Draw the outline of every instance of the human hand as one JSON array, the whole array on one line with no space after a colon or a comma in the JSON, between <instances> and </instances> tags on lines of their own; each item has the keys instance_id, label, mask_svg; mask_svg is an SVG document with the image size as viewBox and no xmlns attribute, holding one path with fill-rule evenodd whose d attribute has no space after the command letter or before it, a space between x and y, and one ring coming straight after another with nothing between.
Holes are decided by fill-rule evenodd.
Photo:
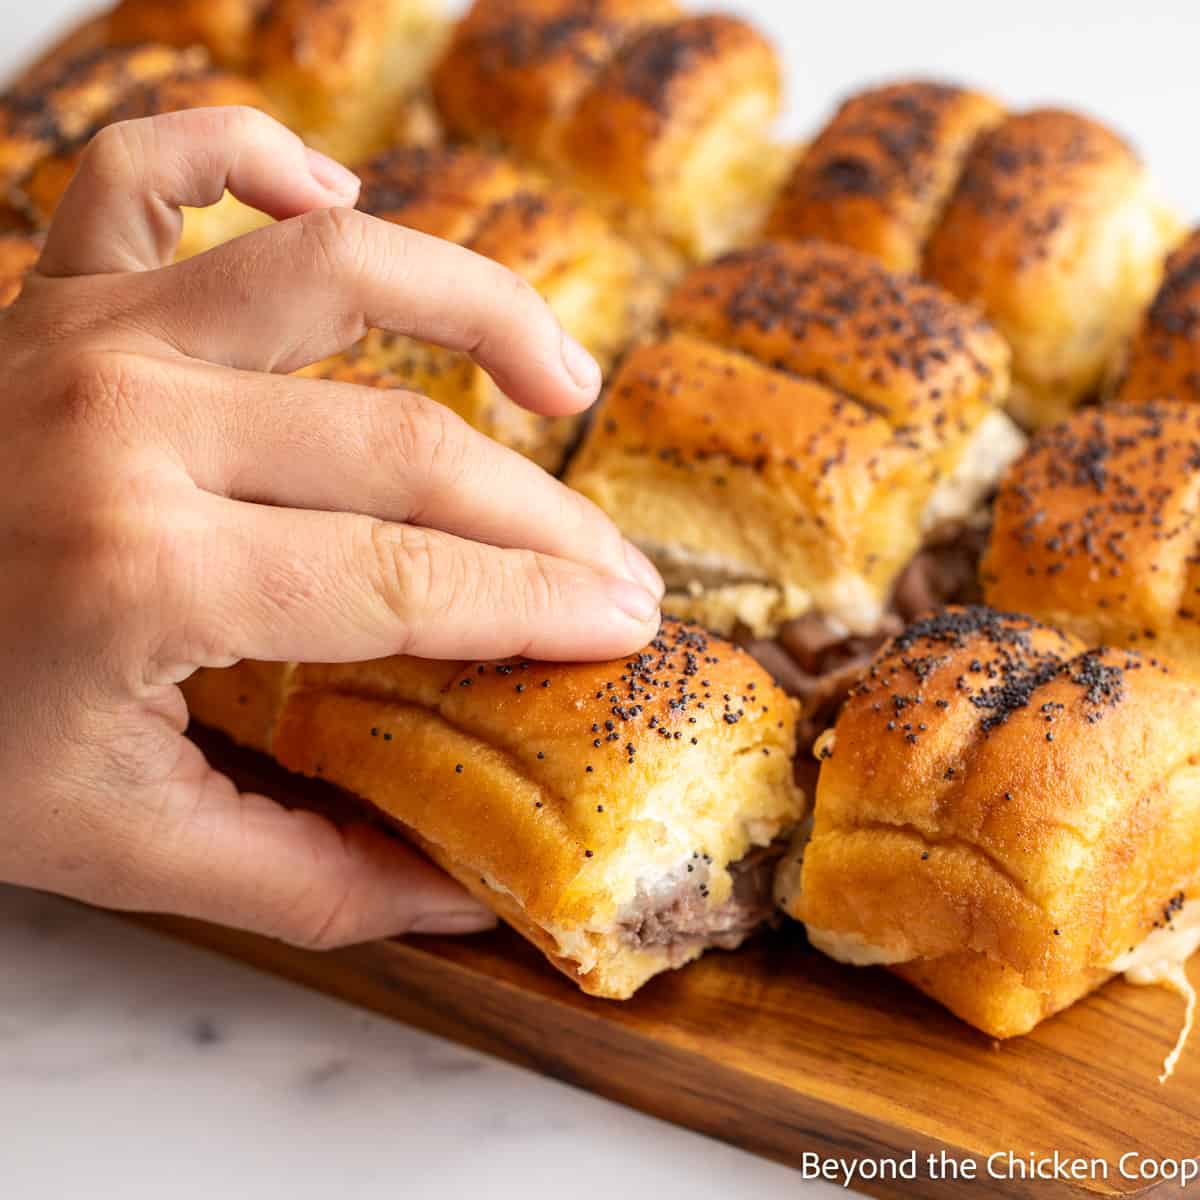
<instances>
[{"instance_id":1,"label":"human hand","mask_svg":"<svg viewBox=\"0 0 1200 1200\"><path fill-rule=\"evenodd\" d=\"M188 715L177 684L199 667L224 667L240 659L346 661L403 653L440 657L612 658L639 649L656 633L662 581L598 510L521 457L478 435L450 412L418 396L285 375L348 346L374 325L471 353L513 399L542 414L577 412L596 398L600 372L529 287L501 267L467 251L352 211L358 181L260 112L210 108L110 126L89 147L19 301L0 318L0 562L0 818L0 878L114 907L190 914L319 948L411 930L464 931L492 924L491 914L412 850L372 828L347 829L235 789L182 734ZM226 188L281 223L173 266L181 206L213 204Z\"/></svg>"}]
</instances>

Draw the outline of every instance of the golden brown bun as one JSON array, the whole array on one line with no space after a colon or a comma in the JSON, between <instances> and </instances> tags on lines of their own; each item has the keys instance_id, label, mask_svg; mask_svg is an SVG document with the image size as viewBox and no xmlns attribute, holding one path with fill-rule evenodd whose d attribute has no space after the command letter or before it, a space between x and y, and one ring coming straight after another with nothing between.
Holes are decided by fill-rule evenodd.
<instances>
[{"instance_id":1,"label":"golden brown bun","mask_svg":"<svg viewBox=\"0 0 1200 1200\"><path fill-rule=\"evenodd\" d=\"M1165 277L1128 350L1122 379L1116 395L1118 402L1134 404L1163 400L1200 401L1200 230L1195 230L1167 259Z\"/></svg>"},{"instance_id":2,"label":"golden brown bun","mask_svg":"<svg viewBox=\"0 0 1200 1200\"><path fill-rule=\"evenodd\" d=\"M1042 432L1004 478L996 503L991 540L981 568L987 602L1026 611L1092 640L1131 646L1200 663L1200 564L1197 560L1197 511L1200 504L1200 408L1183 402L1134 408L1125 406L1079 412L1064 424Z\"/></svg>"},{"instance_id":3,"label":"golden brown bun","mask_svg":"<svg viewBox=\"0 0 1200 1200\"><path fill-rule=\"evenodd\" d=\"M101 48L65 61L56 60L51 67L0 95L0 196L19 183L43 156L57 151L86 134L118 102L136 88L164 77L201 70L207 59L202 51L182 51L166 46L148 45L125 48Z\"/></svg>"},{"instance_id":4,"label":"golden brown bun","mask_svg":"<svg viewBox=\"0 0 1200 1200\"><path fill-rule=\"evenodd\" d=\"M679 16L681 9L670 0L597 0L593 4L574 0L477 0L455 27L448 46L433 74L432 89L441 116L451 134L469 139L498 140L529 157L543 160L554 157L562 125L605 64L627 38L645 25Z\"/></svg>"},{"instance_id":5,"label":"golden brown bun","mask_svg":"<svg viewBox=\"0 0 1200 1200\"><path fill-rule=\"evenodd\" d=\"M1107 128L1076 113L1041 109L1011 117L977 139L959 185L926 249L926 274L956 295L979 304L1011 343L1014 357L1011 409L1021 422L1034 428L1053 423L1098 390L1107 365L1131 331L1159 279L1162 257L1178 226L1157 199L1145 170L1128 146Z\"/></svg>"},{"instance_id":6,"label":"golden brown bun","mask_svg":"<svg viewBox=\"0 0 1200 1200\"><path fill-rule=\"evenodd\" d=\"M628 355L568 475L568 482L600 505L630 537L655 558L671 584L692 596L692 612L728 631L740 623L762 637L789 618L814 610L856 634L876 631L898 575L933 530L965 519L1021 444L999 406L1007 385L1007 351L1001 339L973 310L919 281L891 274L873 259L844 247L800 241L764 245L691 270L666 303L663 338Z\"/></svg>"},{"instance_id":7,"label":"golden brown bun","mask_svg":"<svg viewBox=\"0 0 1200 1200\"><path fill-rule=\"evenodd\" d=\"M121 0L108 21L108 37L113 43L154 42L206 48L219 65L254 76L269 94L274 108L311 143L341 160L355 162L395 141L404 131L410 107L441 47L446 31L437 0Z\"/></svg>"},{"instance_id":8,"label":"golden brown bun","mask_svg":"<svg viewBox=\"0 0 1200 1200\"><path fill-rule=\"evenodd\" d=\"M499 155L467 147L420 147L394 150L366 165L361 207L391 221L458 242L510 268L538 289L565 327L607 367L649 319L660 298L661 285L638 251L574 193L550 184ZM470 358L395 335L373 331L353 349L317 367L317 373L343 381L418 390L447 405L480 430L552 470L557 470L580 425L579 417L546 417L531 413L509 400Z\"/></svg>"},{"instance_id":9,"label":"golden brown bun","mask_svg":"<svg viewBox=\"0 0 1200 1200\"><path fill-rule=\"evenodd\" d=\"M295 671L295 664L244 660L229 668L199 670L181 684L191 720L219 729L240 744L264 752L270 752L272 735Z\"/></svg>"},{"instance_id":10,"label":"golden brown bun","mask_svg":"<svg viewBox=\"0 0 1200 1200\"><path fill-rule=\"evenodd\" d=\"M703 940L673 955L667 947L639 945L626 931L638 906L663 880L679 877L691 861L712 862L703 896L711 909L729 900L733 882L725 867L790 828L801 815L802 798L792 782L793 705L746 653L693 627L667 620L656 641L630 660L599 664L491 663L428 663L406 659L298 669L272 742L273 753L285 767L334 782L372 802L408 830L445 865L543 948L590 993L625 998L652 975L700 953Z\"/></svg>"},{"instance_id":11,"label":"golden brown bun","mask_svg":"<svg viewBox=\"0 0 1200 1200\"><path fill-rule=\"evenodd\" d=\"M17 233L0 233L0 309L6 307L16 299L21 290L26 276L36 263L41 250L41 238L37 235Z\"/></svg>"},{"instance_id":12,"label":"golden brown bun","mask_svg":"<svg viewBox=\"0 0 1200 1200\"><path fill-rule=\"evenodd\" d=\"M665 306L664 321L670 328L688 331L739 350L790 373L817 380L881 409L894 424L911 426L914 438L938 438L937 430L982 402L991 404L1004 397L1008 384L1008 347L979 311L930 284L890 272L876 261L849 248L813 241L765 243L692 270L674 291Z\"/></svg>"},{"instance_id":13,"label":"golden brown bun","mask_svg":"<svg viewBox=\"0 0 1200 1200\"><path fill-rule=\"evenodd\" d=\"M780 67L771 44L751 26L733 17L709 14L650 27L623 45L599 74L563 131L559 151L563 165L588 190L609 198L610 203L646 212L652 224L698 258L709 257L741 239L757 222L756 193L764 173L771 187L777 180L767 160L784 156L767 145L767 132L778 110L781 90Z\"/></svg>"},{"instance_id":14,"label":"golden brown bun","mask_svg":"<svg viewBox=\"0 0 1200 1200\"><path fill-rule=\"evenodd\" d=\"M916 624L885 648L852 695L824 747L811 839L804 851L799 881L782 874L787 911L807 923L814 944L848 961L887 963L968 1021L998 1038L1022 1033L1111 974L1121 958L1163 922L1163 912L1200 867L1200 680L1179 667L1125 650L1087 650L1085 643L1024 618L982 609L951 610Z\"/></svg>"},{"instance_id":15,"label":"golden brown bun","mask_svg":"<svg viewBox=\"0 0 1200 1200\"><path fill-rule=\"evenodd\" d=\"M272 0L120 0L108 16L108 38L114 44L153 42L182 47L197 45L204 46L218 63L242 71L249 66L257 23Z\"/></svg>"},{"instance_id":16,"label":"golden brown bun","mask_svg":"<svg viewBox=\"0 0 1200 1200\"><path fill-rule=\"evenodd\" d=\"M750 26L732 16L686 16L669 0L638 4L628 0L478 0L456 28L450 46L434 73L433 92L441 118L454 136L502 142L576 183L634 227L667 237L690 256L703 258L735 243L761 222L762 212L789 165L790 154L767 142L767 132L779 104L780 69L769 43Z\"/></svg>"},{"instance_id":17,"label":"golden brown bun","mask_svg":"<svg viewBox=\"0 0 1200 1200\"><path fill-rule=\"evenodd\" d=\"M33 218L42 226L48 225L78 165L88 140L103 126L117 122L193 108L229 105L243 105L270 111L270 104L260 88L246 77L206 66L198 60L182 64L180 71L132 88L88 129L57 152L47 155L35 166L19 189ZM270 219L227 195L219 203L206 209L187 209L178 254L182 259L266 224Z\"/></svg>"},{"instance_id":18,"label":"golden brown bun","mask_svg":"<svg viewBox=\"0 0 1200 1200\"><path fill-rule=\"evenodd\" d=\"M468 242L491 207L522 192L541 189L541 180L506 156L466 146L397 147L366 162L358 170L362 183L358 208L387 221L462 244Z\"/></svg>"},{"instance_id":19,"label":"golden brown bun","mask_svg":"<svg viewBox=\"0 0 1200 1200\"><path fill-rule=\"evenodd\" d=\"M252 71L285 119L315 146L343 161L356 163L390 144L407 98L422 84L443 41L445 29L434 0L274 0L265 11L255 35Z\"/></svg>"},{"instance_id":20,"label":"golden brown bun","mask_svg":"<svg viewBox=\"0 0 1200 1200\"><path fill-rule=\"evenodd\" d=\"M1003 117L1003 107L991 97L960 87L925 81L906 81L866 90L848 98L805 151L775 203L765 230L771 238L818 238L854 247L875 257L893 270L919 272L926 242L957 183L964 161L976 137Z\"/></svg>"}]
</instances>

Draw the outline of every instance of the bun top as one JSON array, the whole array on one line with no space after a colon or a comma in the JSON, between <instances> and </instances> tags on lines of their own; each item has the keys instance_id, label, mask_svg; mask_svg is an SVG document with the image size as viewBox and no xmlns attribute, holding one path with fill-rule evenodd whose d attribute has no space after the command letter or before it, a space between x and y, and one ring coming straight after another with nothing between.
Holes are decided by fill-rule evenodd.
<instances>
[{"instance_id":1,"label":"bun top","mask_svg":"<svg viewBox=\"0 0 1200 1200\"><path fill-rule=\"evenodd\" d=\"M1168 257L1163 281L1131 344L1123 378L1116 399L1132 405L1160 400L1200 402L1200 228L1192 232Z\"/></svg>"},{"instance_id":2,"label":"bun top","mask_svg":"<svg viewBox=\"0 0 1200 1200\"><path fill-rule=\"evenodd\" d=\"M823 751L813 838L804 861L802 918L817 928L854 933L898 962L971 950L1009 963L1031 987L1112 961L1145 933L1180 872L1194 872L1200 831L1179 805L1196 803L1194 781L1178 791L1180 779L1194 780L1200 755L1200 679L1184 669L1133 651L1097 648L1022 616L981 608L952 609L918 622L884 648L852 692ZM855 904L845 900L861 882Z\"/></svg>"},{"instance_id":3,"label":"bun top","mask_svg":"<svg viewBox=\"0 0 1200 1200\"><path fill-rule=\"evenodd\" d=\"M1196 570L1197 510L1200 499L1200 405L1164 404L1083 411L1037 436L1004 479L995 505L993 530L982 570L988 601L1050 616L1059 623L1081 616L1108 637L1138 641L1151 649L1170 626L1181 625L1200 630L1200 573Z\"/></svg>"},{"instance_id":4,"label":"bun top","mask_svg":"<svg viewBox=\"0 0 1200 1200\"><path fill-rule=\"evenodd\" d=\"M738 350L786 372L821 382L883 412L892 424L909 430L914 441L941 442L947 422L969 410L975 416L979 404L1003 401L1008 385L1008 348L980 312L931 284L889 271L877 260L847 247L808 241L767 243L731 254L689 272L667 303L663 320L670 329L688 332Z\"/></svg>"},{"instance_id":5,"label":"bun top","mask_svg":"<svg viewBox=\"0 0 1200 1200\"><path fill-rule=\"evenodd\" d=\"M953 85L916 80L894 83L860 92L846 100L804 153L777 200L767 226L768 236L821 238L868 252L894 270L919 271L925 244L958 179L960 169L976 135L1002 118L1002 105L984 94Z\"/></svg>"},{"instance_id":6,"label":"bun top","mask_svg":"<svg viewBox=\"0 0 1200 1200\"><path fill-rule=\"evenodd\" d=\"M670 0L598 0L583 5L576 0L477 0L455 28L451 41L433 76L433 90L439 112L451 133L470 138L495 137L532 158L546 158L554 154L560 128L600 70L625 39L647 24L676 17L682 11Z\"/></svg>"}]
</instances>

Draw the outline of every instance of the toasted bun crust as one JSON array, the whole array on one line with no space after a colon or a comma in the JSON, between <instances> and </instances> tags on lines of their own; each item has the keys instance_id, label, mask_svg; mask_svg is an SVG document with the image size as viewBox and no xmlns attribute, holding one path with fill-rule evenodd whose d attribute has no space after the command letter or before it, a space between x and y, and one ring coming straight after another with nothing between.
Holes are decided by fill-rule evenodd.
<instances>
[{"instance_id":1,"label":"toasted bun crust","mask_svg":"<svg viewBox=\"0 0 1200 1200\"><path fill-rule=\"evenodd\" d=\"M191 720L220 730L240 744L262 752L270 752L273 733L294 675L294 664L245 660L227 669L200 669L180 685L187 703Z\"/></svg>"},{"instance_id":2,"label":"toasted bun crust","mask_svg":"<svg viewBox=\"0 0 1200 1200\"><path fill-rule=\"evenodd\" d=\"M0 309L6 307L16 299L21 290L26 276L36 263L41 249L41 239L39 235L16 233L0 233Z\"/></svg>"},{"instance_id":3,"label":"toasted bun crust","mask_svg":"<svg viewBox=\"0 0 1200 1200\"><path fill-rule=\"evenodd\" d=\"M1139 404L1155 401L1200 401L1200 232L1198 228L1168 256L1163 282L1145 314L1129 348L1116 398L1124 404Z\"/></svg>"},{"instance_id":4,"label":"toasted bun crust","mask_svg":"<svg viewBox=\"0 0 1200 1200\"><path fill-rule=\"evenodd\" d=\"M242 76L208 66L194 55L179 64L178 71L130 88L78 136L40 160L19 189L30 213L38 225L48 225L79 163L87 143L101 127L121 121L200 107L240 105L271 111L267 97L254 82ZM222 204L206 210L189 210L179 256L186 257L266 223L267 218L229 198Z\"/></svg>"},{"instance_id":5,"label":"toasted bun crust","mask_svg":"<svg viewBox=\"0 0 1200 1200\"><path fill-rule=\"evenodd\" d=\"M1178 403L1135 408L1123 406L1077 413L1065 424L1041 433L1005 477L995 505L994 531L980 571L989 603L1022 609L1093 640L1132 646L1200 663L1200 565L1197 561L1197 511L1200 504L1200 407Z\"/></svg>"},{"instance_id":6,"label":"toasted bun crust","mask_svg":"<svg viewBox=\"0 0 1200 1200\"><path fill-rule=\"evenodd\" d=\"M272 0L175 0L169 3L162 0L120 0L108 15L107 36L114 45L151 42L182 47L197 45L205 47L217 62L234 69L242 70L249 67L253 52L253 39L258 21Z\"/></svg>"},{"instance_id":7,"label":"toasted bun crust","mask_svg":"<svg viewBox=\"0 0 1200 1200\"><path fill-rule=\"evenodd\" d=\"M769 243L733 253L690 272L670 296L663 315L666 325L740 350L789 373L816 380L880 409L894 424L911 427L914 439L937 440L943 427L981 403L990 404L1004 397L1008 384L1008 349L980 312L927 283L890 272L874 260L849 248L810 241Z\"/></svg>"},{"instance_id":8,"label":"toasted bun crust","mask_svg":"<svg viewBox=\"0 0 1200 1200\"><path fill-rule=\"evenodd\" d=\"M807 924L814 941L847 958L868 949L963 1017L996 1037L1018 1034L1104 979L1120 957L1161 923L1164 908L1195 875L1200 853L1200 681L1188 671L1130 651L1088 650L1083 642L1025 618L983 609L950 610L915 625L885 648L847 703L824 750L811 840L804 853L800 888L785 898L787 910Z\"/></svg>"},{"instance_id":9,"label":"toasted bun crust","mask_svg":"<svg viewBox=\"0 0 1200 1200\"><path fill-rule=\"evenodd\" d=\"M1007 386L1007 348L974 311L926 284L887 272L878 262L845 247L803 242L766 244L690 271L666 303L660 341L632 351L610 387L602 410L569 471L568 482L602 506L629 535L657 559L671 584L699 596L705 620L730 630L738 622L762 635L787 618L815 609L857 633L875 631L894 582L933 526L927 516L936 488L952 479L986 419L1001 422L987 433L994 446L972 470L975 501L1020 445L998 407ZM751 585L776 591L765 612ZM714 607L713 593L728 596L725 608Z\"/></svg>"},{"instance_id":10,"label":"toasted bun crust","mask_svg":"<svg viewBox=\"0 0 1200 1200\"><path fill-rule=\"evenodd\" d=\"M428 663L405 659L299 669L272 741L273 753L285 767L340 784L369 800L414 834L444 863L545 949L592 993L620 998L672 962L666 950L637 948L622 927L638 897L700 855L712 858L708 900L714 907L729 898L732 882L724 867L795 824L803 804L792 778L794 717L791 703L749 655L694 628L667 620L658 638L641 654L621 662L600 664Z\"/></svg>"},{"instance_id":11,"label":"toasted bun crust","mask_svg":"<svg viewBox=\"0 0 1200 1200\"><path fill-rule=\"evenodd\" d=\"M963 177L928 245L925 264L928 275L956 295L980 304L1014 348L1013 412L1027 425L1038 427L1055 422L1097 390L1110 359L1134 327L1137 316L1158 283L1162 257L1177 227L1157 200L1146 173L1130 148L1108 128L1077 114L1055 110L1039 110L1010 117L978 138L967 160Z\"/></svg>"},{"instance_id":12,"label":"toasted bun crust","mask_svg":"<svg viewBox=\"0 0 1200 1200\"><path fill-rule=\"evenodd\" d=\"M433 73L433 92L441 117L452 134L471 139L496 139L534 159L554 158L563 123L623 41L648 24L679 16L680 8L669 0L601 0L583 5L577 0L477 0L455 28L447 49Z\"/></svg>"},{"instance_id":13,"label":"toasted bun crust","mask_svg":"<svg viewBox=\"0 0 1200 1200\"><path fill-rule=\"evenodd\" d=\"M957 182L967 155L977 135L1002 120L1004 108L988 95L955 86L920 80L895 83L860 92L847 99L803 154L774 205L765 230L772 238L818 238L850 246L872 255L894 271L919 271L925 245Z\"/></svg>"},{"instance_id":14,"label":"toasted bun crust","mask_svg":"<svg viewBox=\"0 0 1200 1200\"><path fill-rule=\"evenodd\" d=\"M457 27L448 50L434 73L433 92L441 116L450 132L467 138L498 140L574 181L634 225L664 235L689 254L702 258L723 249L758 225L768 197L788 165L788 156L765 140L779 101L779 67L770 44L748 24L727 15L684 16L673 2L613 0L582 4L575 0L478 0Z\"/></svg>"},{"instance_id":15,"label":"toasted bun crust","mask_svg":"<svg viewBox=\"0 0 1200 1200\"><path fill-rule=\"evenodd\" d=\"M731 17L710 14L653 26L626 42L601 71L562 132L561 159L586 189L607 196L611 203L647 211L653 222L700 258L725 248L750 224L736 221L736 207L752 202L750 157L769 155L764 134L778 111L781 88L780 68L771 44L751 25Z\"/></svg>"},{"instance_id":16,"label":"toasted bun crust","mask_svg":"<svg viewBox=\"0 0 1200 1200\"><path fill-rule=\"evenodd\" d=\"M271 0L256 31L253 50L253 71L280 112L313 144L343 161L356 163L392 143L406 101L424 81L442 45L446 31L437 6L429 0Z\"/></svg>"},{"instance_id":17,"label":"toasted bun crust","mask_svg":"<svg viewBox=\"0 0 1200 1200\"><path fill-rule=\"evenodd\" d=\"M149 45L125 48L102 47L70 59L56 60L0 96L0 196L17 186L42 157L55 152L87 133L104 115L134 89L167 76L201 70L207 61L203 51L180 51L167 46Z\"/></svg>"},{"instance_id":18,"label":"toasted bun crust","mask_svg":"<svg viewBox=\"0 0 1200 1200\"><path fill-rule=\"evenodd\" d=\"M510 268L538 289L565 327L606 367L649 320L663 288L638 251L574 193L516 166L502 155L465 147L420 147L393 150L366 165L360 206L388 220L456 241ZM316 368L318 373L343 381L420 390L452 408L477 428L553 471L558 469L581 424L578 417L547 417L526 411L508 399L468 357L374 330L359 345Z\"/></svg>"}]
</instances>

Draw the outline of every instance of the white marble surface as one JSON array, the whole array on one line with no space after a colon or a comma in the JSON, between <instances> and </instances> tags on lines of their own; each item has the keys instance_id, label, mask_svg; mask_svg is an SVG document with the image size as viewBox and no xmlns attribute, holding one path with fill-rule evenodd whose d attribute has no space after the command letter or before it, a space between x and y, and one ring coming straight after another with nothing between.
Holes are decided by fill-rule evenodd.
<instances>
[{"instance_id":1,"label":"white marble surface","mask_svg":"<svg viewBox=\"0 0 1200 1200\"><path fill-rule=\"evenodd\" d=\"M123 1200L231 1196L263 1198L521 1196L793 1197L835 1194L835 1188L802 1184L794 1173L559 1085L56 899L0 888L0 1196L21 1200L121 1196ZM1169 193L1192 215L1200 211L1200 157L1194 153L1194 119L1200 108L1200 72L1194 68L1200 12L1192 1L1137 5L1089 0L1009 0L1003 5L913 0L903 4L802 4L795 0L762 0L733 5L757 17L780 39L791 63L791 129L801 133L821 117L837 95L865 80L917 71L973 81L1020 105L1048 101L1080 105L1115 123L1140 145ZM0 73L17 63L66 18L87 8L70 0L0 0Z\"/></svg>"}]
</instances>

